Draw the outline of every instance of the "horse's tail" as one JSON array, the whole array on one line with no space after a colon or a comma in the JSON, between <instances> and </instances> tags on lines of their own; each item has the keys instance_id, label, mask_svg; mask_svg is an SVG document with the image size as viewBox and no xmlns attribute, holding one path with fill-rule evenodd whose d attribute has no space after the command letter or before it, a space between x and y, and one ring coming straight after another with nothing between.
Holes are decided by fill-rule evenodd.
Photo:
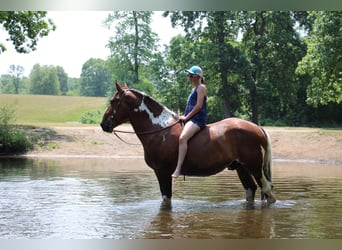
<instances>
[{"instance_id":1,"label":"horse's tail","mask_svg":"<svg viewBox=\"0 0 342 250\"><path fill-rule=\"evenodd\" d=\"M265 135L267 143L267 147L264 154L263 165L262 167L264 175L265 175L266 179L270 182L272 181L272 149L271 140L269 135L265 129L261 128Z\"/></svg>"},{"instance_id":2,"label":"horse's tail","mask_svg":"<svg viewBox=\"0 0 342 250\"><path fill-rule=\"evenodd\" d=\"M267 202L274 203L276 200L273 191L272 192L273 187L271 179L272 179L272 153L271 142L269 134L262 128L263 131L265 135L267 143L267 147L264 153L263 163L262 168L264 178L261 179L267 179L262 183L262 187L261 198L262 200L267 199Z\"/></svg>"}]
</instances>

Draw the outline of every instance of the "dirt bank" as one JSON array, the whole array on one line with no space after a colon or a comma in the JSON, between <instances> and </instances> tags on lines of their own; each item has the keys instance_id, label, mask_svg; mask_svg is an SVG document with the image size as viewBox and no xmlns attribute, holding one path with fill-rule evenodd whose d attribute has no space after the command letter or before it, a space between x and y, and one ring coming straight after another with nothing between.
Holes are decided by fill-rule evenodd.
<instances>
[{"instance_id":1,"label":"dirt bank","mask_svg":"<svg viewBox=\"0 0 342 250\"><path fill-rule=\"evenodd\" d=\"M103 157L115 156L122 157L143 157L143 149L138 139L135 134L119 134L127 142L139 145L130 145L121 141L112 134L104 133L99 126L55 126L49 126L49 133L43 129L34 132L40 137L41 143L34 150L27 153L30 156L77 156L94 157L98 156ZM311 128L280 128L268 127L267 130L271 136L273 153L273 159L294 160L306 160L342 163L342 130L327 130ZM125 125L118 128L122 130L133 131L130 126Z\"/></svg>"}]
</instances>

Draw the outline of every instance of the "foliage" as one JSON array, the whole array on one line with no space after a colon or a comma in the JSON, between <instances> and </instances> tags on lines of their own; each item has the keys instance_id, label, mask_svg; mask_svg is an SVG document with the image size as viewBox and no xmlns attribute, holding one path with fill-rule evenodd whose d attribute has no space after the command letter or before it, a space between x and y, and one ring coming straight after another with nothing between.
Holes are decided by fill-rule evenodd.
<instances>
[{"instance_id":1,"label":"foliage","mask_svg":"<svg viewBox=\"0 0 342 250\"><path fill-rule=\"evenodd\" d=\"M1 75L0 78L0 93L13 93L11 94L27 93L28 81L27 77L23 77L24 69L22 66L18 65L10 65L8 72L8 74Z\"/></svg>"},{"instance_id":2,"label":"foliage","mask_svg":"<svg viewBox=\"0 0 342 250\"><path fill-rule=\"evenodd\" d=\"M13 77L9 74L3 74L5 75L1 75L0 80L0 93L14 93L14 87L12 83L13 81Z\"/></svg>"},{"instance_id":3,"label":"foliage","mask_svg":"<svg viewBox=\"0 0 342 250\"><path fill-rule=\"evenodd\" d=\"M36 64L33 68L30 74L29 78L23 76L24 68L19 65L10 65L9 74L7 74L0 76L0 92L4 93L17 94L37 94L60 95L58 94L66 95L68 91L68 76L64 70L61 66L43 66Z\"/></svg>"},{"instance_id":4,"label":"foliage","mask_svg":"<svg viewBox=\"0 0 342 250\"><path fill-rule=\"evenodd\" d=\"M66 94L68 91L68 76L66 72L64 71L63 67L59 66L56 67L56 68L58 80L59 81L60 91L61 95L66 95Z\"/></svg>"},{"instance_id":5,"label":"foliage","mask_svg":"<svg viewBox=\"0 0 342 250\"><path fill-rule=\"evenodd\" d=\"M179 35L171 39L170 46L166 49L165 54L166 60L162 69L161 67L161 73L162 75L161 80L157 86L158 94L158 98L160 98L164 104L173 110L180 110L181 113L185 110L186 102L188 93L189 95L190 87L184 70L192 66L192 64L195 64L195 60L193 57L193 44L191 40L186 38Z\"/></svg>"},{"instance_id":6,"label":"foliage","mask_svg":"<svg viewBox=\"0 0 342 250\"><path fill-rule=\"evenodd\" d=\"M38 75L33 69L29 80L21 76L19 70L0 77L0 93L28 93L28 88L32 91L34 85L39 85L39 93L49 93L47 89L54 89L54 94L71 95L110 96L115 90L115 80L145 92L155 98L174 111L183 112L191 89L184 70L196 64L201 66L204 72L208 96L208 116L210 122L233 116L241 117L263 125L319 125L323 123L342 124L341 57L341 12L281 11L189 11L164 12L164 16L169 17L172 25L181 27L186 35L178 35L172 38L169 44L162 49L157 46L158 38L151 30L151 11L119 11L111 14L105 21L105 25L114 32L108 43L112 55L106 60L90 59L83 64L81 78L68 78L62 68L42 66ZM98 111L83 112L83 119L93 123Z\"/></svg>"},{"instance_id":7,"label":"foliage","mask_svg":"<svg viewBox=\"0 0 342 250\"><path fill-rule=\"evenodd\" d=\"M111 82L111 75L108 70L105 61L101 59L96 59L92 58L83 64L81 76L81 83L80 94L84 96L106 96L108 88Z\"/></svg>"},{"instance_id":8,"label":"foliage","mask_svg":"<svg viewBox=\"0 0 342 250\"><path fill-rule=\"evenodd\" d=\"M15 94L19 94L20 80L24 72L24 68L22 66L18 65L10 65L10 73L13 77L13 83L15 90Z\"/></svg>"},{"instance_id":9,"label":"foliage","mask_svg":"<svg viewBox=\"0 0 342 250\"><path fill-rule=\"evenodd\" d=\"M36 49L37 43L40 38L48 35L51 30L55 30L55 26L51 19L46 18L47 12L45 11L0 11L0 25L7 31L14 46L17 52L22 53L28 53ZM2 44L0 44L0 54L6 50L5 46Z\"/></svg>"},{"instance_id":10,"label":"foliage","mask_svg":"<svg viewBox=\"0 0 342 250\"><path fill-rule=\"evenodd\" d=\"M30 93L33 94L55 95L58 95L60 92L60 84L58 79L57 70L54 66L40 66L39 64L35 64L33 68L30 75Z\"/></svg>"},{"instance_id":11,"label":"foliage","mask_svg":"<svg viewBox=\"0 0 342 250\"><path fill-rule=\"evenodd\" d=\"M244 17L244 33L242 41L242 47L250 61L251 65L251 81L249 85L250 100L250 104L253 120L254 122L258 123L259 113L271 115L273 120L277 120L289 112L298 101L296 98L297 89L299 85L295 77L294 73L296 66L295 62L299 60L305 54L305 49L300 42L299 37L294 28L294 19L292 19L290 12L247 12L242 14Z\"/></svg>"},{"instance_id":12,"label":"foliage","mask_svg":"<svg viewBox=\"0 0 342 250\"><path fill-rule=\"evenodd\" d=\"M224 117L249 114L251 120L256 123L268 121L275 121L293 124L313 119L312 114L320 116L305 104L306 89L310 82L309 78L305 76L298 77L295 73L297 64L306 53L306 48L296 28L297 23L310 34L315 32L314 18L306 12L261 11L215 12L176 12L165 12L164 16L170 16L172 24L182 26L192 42L184 46L178 51L173 50L172 58L182 58L182 54L188 55L189 61L194 58L204 69L208 84L208 96L215 96L215 105L224 105ZM329 44L335 51L340 43ZM340 58L335 56L335 64L340 65ZM236 38L238 34L242 37L241 41ZM187 49L191 49L193 53L189 55ZM341 20L338 14L334 20ZM324 23L330 23L328 17ZM331 34L330 38L339 36ZM342 86L338 82L335 86ZM335 28L335 32L339 29Z\"/></svg>"},{"instance_id":13,"label":"foliage","mask_svg":"<svg viewBox=\"0 0 342 250\"><path fill-rule=\"evenodd\" d=\"M102 114L101 110L95 110L91 111L87 111L83 114L82 114L80 122L83 124L99 124L99 123L101 120L103 114Z\"/></svg>"},{"instance_id":14,"label":"foliage","mask_svg":"<svg viewBox=\"0 0 342 250\"><path fill-rule=\"evenodd\" d=\"M25 152L31 148L32 146L26 137L25 133L16 128L15 126L10 124L11 120L13 120L14 116L14 110L3 105L0 109L0 154L12 154Z\"/></svg>"},{"instance_id":15,"label":"foliage","mask_svg":"<svg viewBox=\"0 0 342 250\"><path fill-rule=\"evenodd\" d=\"M80 96L80 78L72 78L68 77L67 82L67 88L68 90L66 94L68 96Z\"/></svg>"},{"instance_id":16,"label":"foliage","mask_svg":"<svg viewBox=\"0 0 342 250\"><path fill-rule=\"evenodd\" d=\"M208 116L208 122L213 122L218 121L224 119L224 112L223 105L221 105L221 99L216 96L209 96L208 99L207 103L208 109L207 108Z\"/></svg>"},{"instance_id":17,"label":"foliage","mask_svg":"<svg viewBox=\"0 0 342 250\"><path fill-rule=\"evenodd\" d=\"M115 35L110 38L108 46L111 52L111 57L115 63L120 65L124 70L125 78L120 80L129 79L129 82L134 83L139 83L141 79L139 76L142 66L148 64L153 60L157 45L157 35L151 31L150 22L151 24L151 16L152 12L148 11L114 11L105 21L106 26L110 29L115 25ZM113 68L113 75L116 75L115 68Z\"/></svg>"},{"instance_id":18,"label":"foliage","mask_svg":"<svg viewBox=\"0 0 342 250\"><path fill-rule=\"evenodd\" d=\"M331 102L336 103L342 103L342 45L341 29L342 25L342 11L330 12L319 11L321 12L312 12L308 15L314 19L313 27L309 37L305 40L308 47L306 56L300 61L297 70L297 74L309 74L311 77L311 82L307 90L307 103L316 107L319 105L326 105Z\"/></svg>"},{"instance_id":19,"label":"foliage","mask_svg":"<svg viewBox=\"0 0 342 250\"><path fill-rule=\"evenodd\" d=\"M133 86L131 87L134 88L147 94L151 96L155 96L156 94L155 88L152 82L151 82L146 79L142 79L140 83L131 85Z\"/></svg>"}]
</instances>

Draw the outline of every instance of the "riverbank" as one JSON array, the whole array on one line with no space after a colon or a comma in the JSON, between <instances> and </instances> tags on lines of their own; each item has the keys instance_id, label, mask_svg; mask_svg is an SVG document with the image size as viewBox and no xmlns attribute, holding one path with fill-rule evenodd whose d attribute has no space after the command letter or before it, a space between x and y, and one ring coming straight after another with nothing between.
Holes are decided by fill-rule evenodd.
<instances>
[{"instance_id":1,"label":"riverbank","mask_svg":"<svg viewBox=\"0 0 342 250\"><path fill-rule=\"evenodd\" d=\"M24 155L31 157L83 157L142 158L143 156L143 148L135 134L120 133L120 137L130 144L121 141L113 134L104 133L99 126L91 126L75 124L71 125L51 124L45 127L30 127L27 132L39 139L34 149ZM272 145L273 159L281 161L303 161L326 162L342 164L342 130L335 130L312 128L290 128L266 127L271 137ZM130 125L124 125L117 128L120 130L133 131Z\"/></svg>"}]
</instances>

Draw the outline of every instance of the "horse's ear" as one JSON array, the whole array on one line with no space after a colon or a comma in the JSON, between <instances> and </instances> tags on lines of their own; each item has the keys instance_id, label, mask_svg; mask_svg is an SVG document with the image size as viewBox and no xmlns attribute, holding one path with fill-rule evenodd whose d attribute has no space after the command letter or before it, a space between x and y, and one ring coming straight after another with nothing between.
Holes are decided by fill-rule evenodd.
<instances>
[{"instance_id":1,"label":"horse's ear","mask_svg":"<svg viewBox=\"0 0 342 250\"><path fill-rule=\"evenodd\" d=\"M123 91L123 90L119 83L118 82L117 80L115 84L116 84L117 91L120 93L124 92Z\"/></svg>"},{"instance_id":2,"label":"horse's ear","mask_svg":"<svg viewBox=\"0 0 342 250\"><path fill-rule=\"evenodd\" d=\"M124 88L127 88L128 90L128 84L127 86L126 81L124 84Z\"/></svg>"}]
</instances>

